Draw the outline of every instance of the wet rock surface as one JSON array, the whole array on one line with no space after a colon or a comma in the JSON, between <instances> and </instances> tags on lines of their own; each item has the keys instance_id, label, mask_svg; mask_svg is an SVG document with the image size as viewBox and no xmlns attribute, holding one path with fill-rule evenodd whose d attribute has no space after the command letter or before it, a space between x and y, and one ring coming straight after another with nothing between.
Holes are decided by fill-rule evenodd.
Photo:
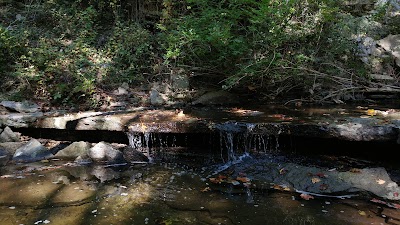
<instances>
[{"instance_id":1,"label":"wet rock surface","mask_svg":"<svg viewBox=\"0 0 400 225\"><path fill-rule=\"evenodd\" d=\"M142 133L146 132L159 133L201 133L218 132L221 127L232 126L240 132L277 135L286 134L297 136L328 138L334 138L342 140L363 141L398 141L400 134L400 111L389 107L381 107L375 110L373 106L348 106L338 108L320 107L263 106L248 109L244 108L209 107L188 107L172 109L157 109L140 107L125 111L91 112L68 113L64 112L8 113L0 115L0 127L27 128L39 128L59 130L94 130L130 132Z\"/></svg>"},{"instance_id":2,"label":"wet rock surface","mask_svg":"<svg viewBox=\"0 0 400 225\"><path fill-rule=\"evenodd\" d=\"M267 189L276 185L284 189L295 191L302 193L319 194L324 194L328 196L341 196L348 194L350 198L354 193L367 192L385 199L394 200L399 200L400 189L397 183L392 180L385 168L380 167L352 168L347 171L339 171L335 168L309 166L288 162L276 162L268 157L263 157L259 159L248 156L241 162L236 163L225 169L232 173L231 177L236 178L240 177L244 174L250 185L253 181L259 184L264 184Z\"/></svg>"}]
</instances>

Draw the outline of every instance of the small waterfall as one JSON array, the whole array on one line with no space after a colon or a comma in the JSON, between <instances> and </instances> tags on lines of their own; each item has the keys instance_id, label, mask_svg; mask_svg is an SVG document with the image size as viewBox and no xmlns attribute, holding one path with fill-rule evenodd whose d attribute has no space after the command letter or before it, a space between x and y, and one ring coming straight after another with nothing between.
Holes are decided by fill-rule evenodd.
<instances>
[{"instance_id":1,"label":"small waterfall","mask_svg":"<svg viewBox=\"0 0 400 225\"><path fill-rule=\"evenodd\" d=\"M165 150L170 147L177 147L177 142L175 134L163 134L151 132L127 132L128 141L130 146L146 155L150 160L156 155L163 158L166 154Z\"/></svg>"},{"instance_id":2,"label":"small waterfall","mask_svg":"<svg viewBox=\"0 0 400 225\"><path fill-rule=\"evenodd\" d=\"M223 164L217 167L217 169L211 174L214 175L227 169L233 165L241 162L245 158L251 157L251 153L263 154L274 153L279 153L279 131L277 132L264 134L262 133L253 133L253 129L255 128L255 124L250 124L234 122L225 122L227 123L216 124L215 127L219 134L220 154L221 159Z\"/></svg>"},{"instance_id":3,"label":"small waterfall","mask_svg":"<svg viewBox=\"0 0 400 225\"><path fill-rule=\"evenodd\" d=\"M147 132L142 133L144 134L138 133L129 133L131 132L127 133L129 144L131 147L145 154L150 161L151 162L152 160L150 148L151 137L151 133Z\"/></svg>"}]
</instances>

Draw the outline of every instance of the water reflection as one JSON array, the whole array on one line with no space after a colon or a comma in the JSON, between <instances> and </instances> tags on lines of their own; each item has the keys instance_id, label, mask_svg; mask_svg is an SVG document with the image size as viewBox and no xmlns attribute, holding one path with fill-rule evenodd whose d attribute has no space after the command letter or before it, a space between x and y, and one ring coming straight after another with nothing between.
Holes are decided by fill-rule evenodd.
<instances>
[{"instance_id":1,"label":"water reflection","mask_svg":"<svg viewBox=\"0 0 400 225\"><path fill-rule=\"evenodd\" d=\"M396 209L373 204L364 198L338 199L315 198L307 201L295 193L282 190L270 189L269 185L249 186L241 185L244 178L239 183L212 183L210 177L221 165L202 164L186 164L175 157L174 162L158 161L151 163L117 165L82 165L61 161L53 161L9 166L2 168L0 187L0 224L82 224L153 224L157 225L176 224L292 224L380 224L390 220L395 224L400 216Z\"/></svg>"}]
</instances>

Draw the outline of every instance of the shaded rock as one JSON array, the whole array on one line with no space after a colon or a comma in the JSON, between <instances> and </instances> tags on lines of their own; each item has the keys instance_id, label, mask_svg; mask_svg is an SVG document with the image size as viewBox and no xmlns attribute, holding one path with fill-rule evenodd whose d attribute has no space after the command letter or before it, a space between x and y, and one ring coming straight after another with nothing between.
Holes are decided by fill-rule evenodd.
<instances>
[{"instance_id":1,"label":"shaded rock","mask_svg":"<svg viewBox=\"0 0 400 225\"><path fill-rule=\"evenodd\" d=\"M2 101L0 104L10 110L23 113L34 113L39 111L40 109L40 108L36 103L25 101L21 102L9 101Z\"/></svg>"},{"instance_id":2,"label":"shaded rock","mask_svg":"<svg viewBox=\"0 0 400 225\"><path fill-rule=\"evenodd\" d=\"M12 159L17 162L30 162L37 161L49 158L54 155L36 139L33 139L21 147L17 149Z\"/></svg>"},{"instance_id":3,"label":"shaded rock","mask_svg":"<svg viewBox=\"0 0 400 225\"><path fill-rule=\"evenodd\" d=\"M26 144L26 142L3 142L5 143L0 143L0 148L2 148L6 150L12 155L14 155L14 154L18 148L19 148Z\"/></svg>"},{"instance_id":4,"label":"shaded rock","mask_svg":"<svg viewBox=\"0 0 400 225\"><path fill-rule=\"evenodd\" d=\"M130 162L149 162L149 161L148 157L141 152L137 150L136 149L129 146L128 146L123 149L123 156L125 159L126 160Z\"/></svg>"},{"instance_id":5,"label":"shaded rock","mask_svg":"<svg viewBox=\"0 0 400 225\"><path fill-rule=\"evenodd\" d=\"M339 173L338 178L357 188L361 189L366 190L373 193L378 196L388 199L393 200L400 200L400 189L396 183L392 181L385 168L378 167L380 168L366 168L362 169L357 173L349 172L345 172Z\"/></svg>"},{"instance_id":6,"label":"shaded rock","mask_svg":"<svg viewBox=\"0 0 400 225\"><path fill-rule=\"evenodd\" d=\"M33 113L9 113L5 115L0 115L0 125L3 126L18 127L16 128L24 127L28 127L33 125L38 119L44 115L42 112L37 112Z\"/></svg>"},{"instance_id":7,"label":"shaded rock","mask_svg":"<svg viewBox=\"0 0 400 225\"><path fill-rule=\"evenodd\" d=\"M239 103L238 97L235 95L226 91L215 91L213 92L209 92L199 97L199 98L192 102L192 105L230 105Z\"/></svg>"},{"instance_id":8,"label":"shaded rock","mask_svg":"<svg viewBox=\"0 0 400 225\"><path fill-rule=\"evenodd\" d=\"M389 35L386 37L376 42L379 45L393 56L398 67L399 65L400 67L400 34L398 35Z\"/></svg>"},{"instance_id":9,"label":"shaded rock","mask_svg":"<svg viewBox=\"0 0 400 225\"><path fill-rule=\"evenodd\" d=\"M59 151L55 154L56 159L57 158L74 159L80 156L84 156L88 154L89 150L91 147L90 143L82 141L78 142L75 142L71 144L65 148Z\"/></svg>"},{"instance_id":10,"label":"shaded rock","mask_svg":"<svg viewBox=\"0 0 400 225\"><path fill-rule=\"evenodd\" d=\"M171 88L175 90L188 90L190 86L189 85L189 77L181 71L181 72L176 73L172 73L170 76L171 82Z\"/></svg>"},{"instance_id":11,"label":"shaded rock","mask_svg":"<svg viewBox=\"0 0 400 225\"><path fill-rule=\"evenodd\" d=\"M105 142L100 142L88 150L89 151L88 156L96 162L106 161L110 163L120 163L125 162L122 152L113 148L111 145Z\"/></svg>"},{"instance_id":12,"label":"shaded rock","mask_svg":"<svg viewBox=\"0 0 400 225\"><path fill-rule=\"evenodd\" d=\"M387 172L384 168L366 168L353 171L342 172L335 170L329 170L326 168L319 167L305 166L293 163L276 163L268 159L258 160L247 158L241 163L230 166L235 172L233 177L241 176L238 174L246 174L249 179L254 183L275 184L293 191L304 191L312 193L326 194L330 194L347 192L351 193L363 191L369 192L380 197L392 200L400 200L400 189L396 183L390 178Z\"/></svg>"},{"instance_id":13,"label":"shaded rock","mask_svg":"<svg viewBox=\"0 0 400 225\"><path fill-rule=\"evenodd\" d=\"M114 89L113 94L119 96L123 95L127 95L129 94L128 90L129 86L128 88L126 87L120 86L122 87L117 87L119 88L115 90Z\"/></svg>"},{"instance_id":14,"label":"shaded rock","mask_svg":"<svg viewBox=\"0 0 400 225\"><path fill-rule=\"evenodd\" d=\"M164 98L157 90L154 89L150 91L150 101L151 105L155 105L155 106L164 104L165 103L165 99Z\"/></svg>"},{"instance_id":15,"label":"shaded rock","mask_svg":"<svg viewBox=\"0 0 400 225\"><path fill-rule=\"evenodd\" d=\"M0 148L0 166L2 166L6 165L9 160L11 155L10 154L7 150Z\"/></svg>"},{"instance_id":16,"label":"shaded rock","mask_svg":"<svg viewBox=\"0 0 400 225\"><path fill-rule=\"evenodd\" d=\"M6 127L0 135L0 142L19 142L20 140L20 134L18 134L14 132L8 127Z\"/></svg>"}]
</instances>

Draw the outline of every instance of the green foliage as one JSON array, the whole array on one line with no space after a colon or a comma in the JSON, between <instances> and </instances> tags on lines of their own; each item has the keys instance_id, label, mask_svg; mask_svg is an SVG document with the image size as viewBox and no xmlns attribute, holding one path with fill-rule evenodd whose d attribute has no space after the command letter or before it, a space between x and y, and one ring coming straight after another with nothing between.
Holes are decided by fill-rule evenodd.
<instances>
[{"instance_id":1,"label":"green foliage","mask_svg":"<svg viewBox=\"0 0 400 225\"><path fill-rule=\"evenodd\" d=\"M262 0L264 1L238 0L215 1L209 0L187 0L187 11L182 13L180 17L175 18L165 29L166 39L166 49L165 58L170 62L191 67L200 67L204 70L217 71L225 76L223 88L230 88L248 83L254 83L260 86L290 76L296 80L297 67L312 66L320 57L324 58L326 52L333 51L327 59L342 54L352 48L348 44L355 44L343 39L332 39L333 43L329 45L332 49L321 46L324 40L322 36L327 28L337 25L340 19L336 15L339 9L334 1L325 0L299 1L292 0L284 1Z\"/></svg>"},{"instance_id":2,"label":"green foliage","mask_svg":"<svg viewBox=\"0 0 400 225\"><path fill-rule=\"evenodd\" d=\"M9 68L23 52L23 49L19 42L17 37L14 36L14 34L0 24L0 77L5 71L9 70Z\"/></svg>"},{"instance_id":3,"label":"green foliage","mask_svg":"<svg viewBox=\"0 0 400 225\"><path fill-rule=\"evenodd\" d=\"M153 55L152 38L149 32L141 27L139 24L133 23L127 23L117 22L112 33L113 34L108 41L106 47L107 55L111 58L109 74L106 79L111 81L114 83L120 83L124 82L131 83L136 83L144 80L143 72L144 73L148 72L152 65L153 61Z\"/></svg>"},{"instance_id":4,"label":"green foliage","mask_svg":"<svg viewBox=\"0 0 400 225\"><path fill-rule=\"evenodd\" d=\"M366 69L357 57L357 44L354 37L366 33L374 33L377 38L383 35L376 21L384 21L388 12L388 3L379 7L374 18L357 18L346 13L340 5L342 1L322 0L309 0L305 1L291 0L280 1L272 0L179 0L148 1L112 0L54 0L12 1L8 0L0 4L0 74L7 82L2 83L3 90L15 90L16 95L32 96L57 104L68 104L85 103L96 106L98 100L96 96L118 86L123 82L134 85L162 78L160 75L182 70L193 73L207 82L214 79L225 89L247 87L277 94L296 88L307 90L314 90L317 82L328 84L331 77L353 74L362 75L366 74ZM387 22L390 33L399 27L395 20Z\"/></svg>"}]
</instances>

